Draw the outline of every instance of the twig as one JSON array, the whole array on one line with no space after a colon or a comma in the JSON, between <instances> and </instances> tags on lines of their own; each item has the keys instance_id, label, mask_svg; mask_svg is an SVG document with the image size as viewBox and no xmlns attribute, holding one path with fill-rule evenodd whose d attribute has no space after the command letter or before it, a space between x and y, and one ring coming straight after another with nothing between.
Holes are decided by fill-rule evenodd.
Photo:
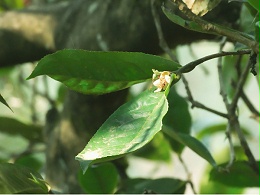
<instances>
[{"instance_id":1,"label":"twig","mask_svg":"<svg viewBox=\"0 0 260 195\"><path fill-rule=\"evenodd\" d=\"M236 91L233 99L231 103L229 103L227 99L227 95L224 90L225 89L222 76L222 58L219 58L218 63L218 71L220 87L220 94L222 95L223 101L225 104L228 114L228 125L230 126L227 132L226 132L228 140L229 140L230 148L230 153L231 151L230 157L231 157L227 167L227 168L231 167L234 160L235 154L234 155L234 150L231 138L231 131L230 133L231 128L234 128L239 138L241 146L242 146L251 166L255 171L255 172L259 174L259 169L257 165L256 161L250 149L243 133L240 126L236 112L237 106L237 102L240 96L241 96L241 92L247 76L248 75L251 64L250 60L243 72L238 82ZM224 47L225 41L225 39L220 46L220 50Z\"/></svg>"},{"instance_id":2,"label":"twig","mask_svg":"<svg viewBox=\"0 0 260 195\"><path fill-rule=\"evenodd\" d=\"M161 48L162 48L164 52L168 54L172 60L177 62L177 59L175 55L174 55L166 42L162 31L161 24L159 16L156 5L155 4L156 0L152 0L151 3L151 8L154 21L158 36L159 40L159 44Z\"/></svg>"},{"instance_id":3,"label":"twig","mask_svg":"<svg viewBox=\"0 0 260 195\"><path fill-rule=\"evenodd\" d=\"M247 65L243 72L242 71L242 75L241 75L236 88L235 94L232 101L230 105L230 108L232 111L237 107L237 103L240 96L245 82L250 69L252 64L251 65L251 60L249 60Z\"/></svg>"},{"instance_id":4,"label":"twig","mask_svg":"<svg viewBox=\"0 0 260 195\"><path fill-rule=\"evenodd\" d=\"M259 117L260 114L259 111L256 110L256 109L250 101L242 89L241 93L241 97L247 106L248 108L252 113L253 114Z\"/></svg>"},{"instance_id":5,"label":"twig","mask_svg":"<svg viewBox=\"0 0 260 195\"><path fill-rule=\"evenodd\" d=\"M191 62L185 65L176 71L176 74L188 73L188 72L192 71L195 67L204 62L215 58L219 58L224 56L233 55L237 55L250 54L251 52L251 50L238 50L240 51L232 52L226 52L222 51L218 53L210 55L207 56Z\"/></svg>"},{"instance_id":6,"label":"twig","mask_svg":"<svg viewBox=\"0 0 260 195\"><path fill-rule=\"evenodd\" d=\"M192 108L194 107L206 110L207 111L211 112L222 117L227 118L228 118L227 114L223 113L207 107L204 105L194 100L190 89L187 81L184 76L182 76L182 80L185 86L186 92L188 96L188 100L191 102L192 106Z\"/></svg>"},{"instance_id":7,"label":"twig","mask_svg":"<svg viewBox=\"0 0 260 195\"><path fill-rule=\"evenodd\" d=\"M194 194L197 194L193 184L191 181L191 173L189 171L187 166L183 160L180 154L178 154L178 158L182 165L187 175L187 182L189 183Z\"/></svg>"},{"instance_id":8,"label":"twig","mask_svg":"<svg viewBox=\"0 0 260 195\"><path fill-rule=\"evenodd\" d=\"M218 75L220 87L220 93L222 97L224 103L227 111L228 113L228 123L227 128L225 133L229 143L230 153L230 157L229 162L226 167L227 169L231 167L233 164L235 160L235 153L234 146L232 141L231 130L232 126L231 122L230 117L232 117L231 111L230 109L230 105L227 98L227 95L224 89L225 89L225 86L223 81L222 70L222 58L221 56L218 60L218 66L217 64L218 71ZM220 51L222 50L226 42L226 37L224 37L220 45Z\"/></svg>"},{"instance_id":9,"label":"twig","mask_svg":"<svg viewBox=\"0 0 260 195\"><path fill-rule=\"evenodd\" d=\"M231 130L232 130L230 126L230 123L227 124L229 125L227 125L225 133L226 133L226 136L229 142L230 154L230 158L229 162L226 166L227 169L229 169L233 164L235 160L236 156L235 157L235 152L233 143L231 134Z\"/></svg>"}]
</instances>

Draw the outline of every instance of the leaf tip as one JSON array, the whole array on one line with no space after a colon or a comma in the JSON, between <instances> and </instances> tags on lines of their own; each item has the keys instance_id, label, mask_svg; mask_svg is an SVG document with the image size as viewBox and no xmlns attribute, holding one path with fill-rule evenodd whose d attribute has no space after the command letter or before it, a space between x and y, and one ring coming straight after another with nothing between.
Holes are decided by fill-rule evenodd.
<instances>
[{"instance_id":1,"label":"leaf tip","mask_svg":"<svg viewBox=\"0 0 260 195\"><path fill-rule=\"evenodd\" d=\"M90 165L92 161L93 160L83 160L78 154L75 158L75 160L78 160L80 164L80 166L83 172L83 174L85 174Z\"/></svg>"}]
</instances>

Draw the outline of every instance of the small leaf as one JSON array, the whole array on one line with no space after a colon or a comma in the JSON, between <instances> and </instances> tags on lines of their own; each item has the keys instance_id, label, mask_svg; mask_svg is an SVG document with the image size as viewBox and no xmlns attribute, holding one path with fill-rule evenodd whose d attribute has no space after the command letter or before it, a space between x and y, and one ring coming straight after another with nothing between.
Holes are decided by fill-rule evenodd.
<instances>
[{"instance_id":1,"label":"small leaf","mask_svg":"<svg viewBox=\"0 0 260 195\"><path fill-rule=\"evenodd\" d=\"M159 194L183 194L186 188L186 184L187 182L177 179L171 178L163 178L157 179L151 180L153 179L147 179L138 178L134 179L129 179L124 182L123 186L119 189L118 194L142 194L146 193Z\"/></svg>"},{"instance_id":2,"label":"small leaf","mask_svg":"<svg viewBox=\"0 0 260 195\"><path fill-rule=\"evenodd\" d=\"M112 114L98 130L88 143L84 150L76 156L76 160L79 160L84 173L90 164L106 160L118 157L137 150L149 142L153 138L155 134L161 130L163 116L167 113L168 105L167 100L164 93L161 92L155 93L151 91L145 91L130 101L123 105Z\"/></svg>"},{"instance_id":3,"label":"small leaf","mask_svg":"<svg viewBox=\"0 0 260 195\"><path fill-rule=\"evenodd\" d=\"M4 117L0 117L0 131L11 135L20 135L27 139L33 141L31 140L38 141L42 141L42 127L34 125L29 124L25 124L13 118Z\"/></svg>"},{"instance_id":4,"label":"small leaf","mask_svg":"<svg viewBox=\"0 0 260 195\"><path fill-rule=\"evenodd\" d=\"M6 106L13 112L13 111L10 106L9 106L5 100L0 93L0 102Z\"/></svg>"},{"instance_id":5,"label":"small leaf","mask_svg":"<svg viewBox=\"0 0 260 195\"><path fill-rule=\"evenodd\" d=\"M103 163L105 164L101 164L90 167L89 168L84 175L80 171L79 174L79 181L82 188L83 188L86 193L91 194L110 194L114 193L117 186L119 180L119 176L116 167L111 163Z\"/></svg>"},{"instance_id":6,"label":"small leaf","mask_svg":"<svg viewBox=\"0 0 260 195\"><path fill-rule=\"evenodd\" d=\"M69 89L86 94L102 94L120 90L131 86L134 84L146 81L152 78L152 69L173 71L178 69L181 66L177 63L158 56L150 55L142 53L128 52L106 52L96 51L74 50L62 50L46 56L42 59L40 61L28 79L30 79L40 75L47 75L56 80L61 82L66 85Z\"/></svg>"},{"instance_id":7,"label":"small leaf","mask_svg":"<svg viewBox=\"0 0 260 195\"><path fill-rule=\"evenodd\" d=\"M208 150L200 141L193 137L187 134L179 133L177 133L170 128L164 125L163 128L163 132L167 134L173 139L174 139L180 143L188 147L200 156L206 160L214 167L216 167L216 163L215 161Z\"/></svg>"},{"instance_id":8,"label":"small leaf","mask_svg":"<svg viewBox=\"0 0 260 195\"><path fill-rule=\"evenodd\" d=\"M259 175L251 168L247 162L243 161L237 161L227 170L219 168L212 169L210 173L210 179L229 186L238 187L259 187ZM228 164L226 163L219 165L220 167L224 167ZM259 161L258 164L259 166Z\"/></svg>"},{"instance_id":9,"label":"small leaf","mask_svg":"<svg viewBox=\"0 0 260 195\"><path fill-rule=\"evenodd\" d=\"M40 174L27 168L20 165L5 163L0 163L0 193L3 194L18 194L16 193L25 194L31 193L35 194L39 193L43 194L47 194L48 192L48 187L43 179Z\"/></svg>"},{"instance_id":10,"label":"small leaf","mask_svg":"<svg viewBox=\"0 0 260 195\"><path fill-rule=\"evenodd\" d=\"M202 27L195 22L183 19L183 18L175 14L171 11L163 6L162 5L162 9L164 13L167 17L170 20L176 24L177 24L189 30L191 30L204 33L205 31Z\"/></svg>"}]
</instances>

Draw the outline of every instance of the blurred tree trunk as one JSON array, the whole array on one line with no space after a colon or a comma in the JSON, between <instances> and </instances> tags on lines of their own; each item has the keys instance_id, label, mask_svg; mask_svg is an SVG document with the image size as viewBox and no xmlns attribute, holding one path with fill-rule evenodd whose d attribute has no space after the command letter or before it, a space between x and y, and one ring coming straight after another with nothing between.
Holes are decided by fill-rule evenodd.
<instances>
[{"instance_id":1,"label":"blurred tree trunk","mask_svg":"<svg viewBox=\"0 0 260 195\"><path fill-rule=\"evenodd\" d=\"M64 1L54 5L48 5L19 11L7 12L0 15L0 67L7 66L28 61L37 60L47 54L63 48L78 48L90 50L105 50L138 51L155 54L158 54L162 52L158 44L158 38L151 12L149 0L87 0ZM46 177L48 182L64 193L81 193L77 180L77 173L79 169L79 163L73 159L84 147L93 134L116 108L125 102L128 90L124 90L118 92L100 96L83 95L70 91L67 94L63 109L60 114L54 108L49 111L46 118L45 138L47 147L46 152L47 165L46 166ZM206 35L189 31L173 24L160 12L163 31L167 41L172 48L178 45L213 36Z\"/></svg>"}]
</instances>

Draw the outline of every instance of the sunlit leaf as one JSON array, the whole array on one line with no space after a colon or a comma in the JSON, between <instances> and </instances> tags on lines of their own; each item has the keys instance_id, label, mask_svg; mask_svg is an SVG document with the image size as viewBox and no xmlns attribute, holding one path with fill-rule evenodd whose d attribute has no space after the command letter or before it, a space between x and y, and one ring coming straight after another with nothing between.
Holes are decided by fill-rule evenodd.
<instances>
[{"instance_id":1,"label":"sunlit leaf","mask_svg":"<svg viewBox=\"0 0 260 195\"><path fill-rule=\"evenodd\" d=\"M219 168L212 169L210 173L210 179L229 186L238 187L259 187L259 172L257 173L249 166L248 162L244 161L237 161L227 170ZM220 165L220 167L224 167L228 164L226 163ZM259 166L259 161L258 164Z\"/></svg>"},{"instance_id":2,"label":"sunlit leaf","mask_svg":"<svg viewBox=\"0 0 260 195\"><path fill-rule=\"evenodd\" d=\"M167 134L173 139L184 145L188 147L204 159L208 161L213 167L216 167L216 163L212 156L208 150L200 141L193 137L187 134L179 133L178 133L174 131L170 128L165 125L163 127L163 132Z\"/></svg>"},{"instance_id":3,"label":"sunlit leaf","mask_svg":"<svg viewBox=\"0 0 260 195\"><path fill-rule=\"evenodd\" d=\"M79 181L81 186L87 194L110 194L114 193L119 180L119 176L115 166L111 163L103 163L105 164L101 164L90 167L89 168L83 176L83 172L79 172Z\"/></svg>"},{"instance_id":4,"label":"sunlit leaf","mask_svg":"<svg viewBox=\"0 0 260 195\"><path fill-rule=\"evenodd\" d=\"M72 90L87 94L103 94L108 93L126 88L138 83L151 79L153 74L152 69L164 71L164 70L173 71L178 69L181 66L175 62L166 59L158 56L141 53L129 52L106 52L96 51L74 50L62 50L52 54L48 55L42 58L28 79L30 79L40 75L47 75L58 81L60 81Z\"/></svg>"},{"instance_id":5,"label":"sunlit leaf","mask_svg":"<svg viewBox=\"0 0 260 195\"><path fill-rule=\"evenodd\" d=\"M76 160L79 160L84 173L87 170L88 166L92 163L106 160L106 158L115 158L137 150L149 142L153 138L155 134L161 130L162 124L162 119L166 113L168 108L167 100L164 93L162 92L155 93L151 91L145 91L130 101L123 105L112 114L98 130L88 143L84 150L76 156Z\"/></svg>"},{"instance_id":6,"label":"sunlit leaf","mask_svg":"<svg viewBox=\"0 0 260 195\"><path fill-rule=\"evenodd\" d=\"M171 178L163 178L157 179L151 180L153 179L146 179L139 178L135 179L130 179L125 181L122 186L117 193L122 194L146 194L144 193L153 194L183 194L186 188L186 184L187 182L177 179Z\"/></svg>"},{"instance_id":7,"label":"sunlit leaf","mask_svg":"<svg viewBox=\"0 0 260 195\"><path fill-rule=\"evenodd\" d=\"M47 185L43 180L43 179L40 174L27 168L20 165L5 163L0 163L0 193L3 194L28 194L30 193L35 194L39 193L43 194L47 194L49 190Z\"/></svg>"}]
</instances>

